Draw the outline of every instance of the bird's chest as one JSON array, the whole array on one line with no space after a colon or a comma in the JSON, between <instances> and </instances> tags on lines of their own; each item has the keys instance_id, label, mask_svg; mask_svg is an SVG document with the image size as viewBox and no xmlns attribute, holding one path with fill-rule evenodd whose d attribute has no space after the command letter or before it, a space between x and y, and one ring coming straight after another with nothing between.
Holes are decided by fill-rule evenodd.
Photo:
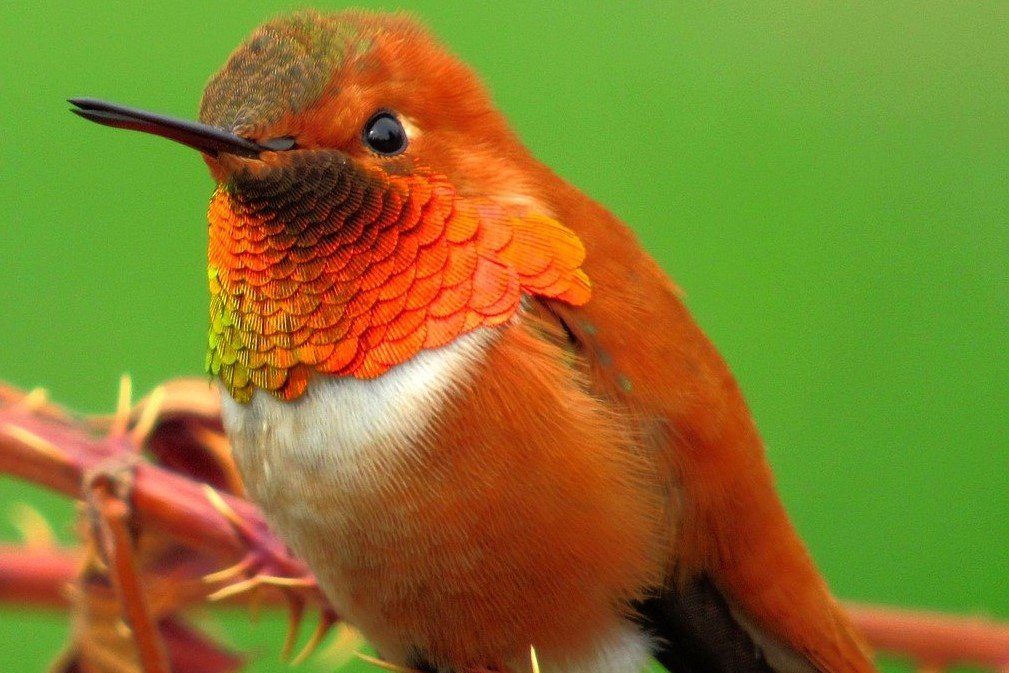
<instances>
[{"instance_id":1,"label":"bird's chest","mask_svg":"<svg viewBox=\"0 0 1009 673\"><path fill-rule=\"evenodd\" d=\"M460 392L489 335L476 332L443 348L427 352L373 380L319 376L299 399L285 402L261 391L247 404L238 404L224 392L223 418L250 497L261 506L270 522L289 545L313 567L338 610L353 620L356 612L365 610L370 581L380 581L389 570L382 565L389 549L410 548L428 533L415 525L411 493L421 486L418 468L431 427L446 402Z\"/></svg>"}]
</instances>

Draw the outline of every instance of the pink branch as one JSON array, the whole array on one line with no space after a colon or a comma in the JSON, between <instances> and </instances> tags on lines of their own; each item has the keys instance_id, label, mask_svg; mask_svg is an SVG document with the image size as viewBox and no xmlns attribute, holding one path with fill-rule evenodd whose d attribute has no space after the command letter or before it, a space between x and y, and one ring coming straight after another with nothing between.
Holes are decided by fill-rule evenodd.
<instances>
[{"instance_id":1,"label":"pink branch","mask_svg":"<svg viewBox=\"0 0 1009 673\"><path fill-rule=\"evenodd\" d=\"M120 469L126 459L139 453L127 435L95 437L82 427L50 414L34 412L16 404L0 409L0 471L38 484L78 499L84 499L83 488L88 475ZM162 531L194 548L224 559L238 560L248 552L249 543L207 498L204 485L181 474L138 460L131 468L130 506L136 524L142 528L148 526ZM221 497L256 536L256 554L269 560L272 572L292 577L310 577L310 572L303 562L289 554L285 545L270 533L260 511L246 500L221 492Z\"/></svg>"},{"instance_id":2,"label":"pink branch","mask_svg":"<svg viewBox=\"0 0 1009 673\"><path fill-rule=\"evenodd\" d=\"M0 550L0 602L9 603L20 606L66 608L70 603L65 592L66 586L75 580L82 559L77 552L63 549L38 548L2 546Z\"/></svg>"},{"instance_id":3,"label":"pink branch","mask_svg":"<svg viewBox=\"0 0 1009 673\"><path fill-rule=\"evenodd\" d=\"M83 558L79 550L66 548L49 548L8 545L0 545L0 604L22 608L47 608L66 609L71 603L68 588L78 580ZM249 605L254 602L271 607L286 607L287 598L278 591L265 591L258 595L241 594L222 600L227 605ZM207 591L179 592L185 602L203 602ZM180 569L184 577L206 571L194 563L191 569L183 564Z\"/></svg>"},{"instance_id":4,"label":"pink branch","mask_svg":"<svg viewBox=\"0 0 1009 673\"><path fill-rule=\"evenodd\" d=\"M1009 671L1009 626L984 619L959 617L941 614L848 603L846 607L853 620L875 649L883 653L900 657L908 657L927 669L943 670L956 665L972 665L998 671Z\"/></svg>"}]
</instances>

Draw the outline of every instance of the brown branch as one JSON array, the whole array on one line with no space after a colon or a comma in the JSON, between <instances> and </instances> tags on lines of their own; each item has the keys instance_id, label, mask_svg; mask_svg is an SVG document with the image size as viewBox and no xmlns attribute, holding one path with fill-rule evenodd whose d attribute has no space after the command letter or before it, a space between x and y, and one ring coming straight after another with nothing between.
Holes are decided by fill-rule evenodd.
<instances>
[{"instance_id":1,"label":"brown branch","mask_svg":"<svg viewBox=\"0 0 1009 673\"><path fill-rule=\"evenodd\" d=\"M100 537L110 571L110 576L124 616L145 673L170 673L167 653L161 639L159 631L148 605L136 564L131 536L127 528L130 511L127 505L115 492L115 483L108 477L101 475L91 485L89 501L97 514Z\"/></svg>"},{"instance_id":2,"label":"brown branch","mask_svg":"<svg viewBox=\"0 0 1009 673\"><path fill-rule=\"evenodd\" d=\"M911 659L925 669L944 670L956 665L970 665L998 671L1009 671L1009 626L985 619L960 617L930 612L904 610L852 603L847 603L846 607L854 622L876 650L886 654Z\"/></svg>"}]
</instances>

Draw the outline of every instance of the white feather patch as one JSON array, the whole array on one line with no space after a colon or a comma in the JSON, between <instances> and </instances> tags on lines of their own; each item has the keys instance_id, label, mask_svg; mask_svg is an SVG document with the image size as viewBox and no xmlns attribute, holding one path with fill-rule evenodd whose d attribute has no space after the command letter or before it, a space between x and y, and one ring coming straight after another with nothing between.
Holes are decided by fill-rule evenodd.
<instances>
[{"instance_id":1,"label":"white feather patch","mask_svg":"<svg viewBox=\"0 0 1009 673\"><path fill-rule=\"evenodd\" d=\"M375 464L405 459L402 453L410 451L443 408L451 393L466 383L496 331L483 328L467 334L440 348L426 350L374 379L365 380L348 377L315 376L304 394L296 400L284 401L259 390L247 404L236 403L225 391L222 395L222 417L240 467L246 472L252 467L267 483L250 485L255 499L269 501L271 489L298 487L285 477L296 473L301 477L323 468L330 484L352 489L360 488L376 476ZM334 477L343 483L333 484Z\"/></svg>"},{"instance_id":2,"label":"white feather patch","mask_svg":"<svg viewBox=\"0 0 1009 673\"><path fill-rule=\"evenodd\" d=\"M597 642L589 653L564 661L542 661L541 670L545 673L643 673L652 653L652 645L648 637L635 625L621 621L608 635ZM523 666L513 666L511 670L529 670L528 662Z\"/></svg>"}]
</instances>

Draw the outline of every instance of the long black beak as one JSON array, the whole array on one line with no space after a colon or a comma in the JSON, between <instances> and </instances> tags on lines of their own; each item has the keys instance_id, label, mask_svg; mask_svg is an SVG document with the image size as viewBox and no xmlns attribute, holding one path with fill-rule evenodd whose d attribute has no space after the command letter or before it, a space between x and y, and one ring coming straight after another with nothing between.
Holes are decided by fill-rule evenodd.
<instances>
[{"instance_id":1,"label":"long black beak","mask_svg":"<svg viewBox=\"0 0 1009 673\"><path fill-rule=\"evenodd\" d=\"M222 128L166 116L96 99L86 98L75 98L68 101L76 107L70 111L88 120L111 127L129 129L161 136L214 156L224 153L256 158L261 152L271 149L234 134Z\"/></svg>"}]
</instances>

